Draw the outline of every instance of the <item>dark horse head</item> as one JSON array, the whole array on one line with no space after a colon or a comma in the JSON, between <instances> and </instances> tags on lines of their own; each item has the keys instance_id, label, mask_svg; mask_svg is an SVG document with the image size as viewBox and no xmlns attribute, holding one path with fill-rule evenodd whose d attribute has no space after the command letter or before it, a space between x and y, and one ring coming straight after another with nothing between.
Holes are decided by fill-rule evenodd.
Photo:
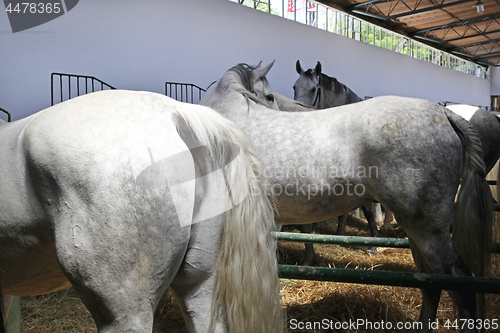
<instances>
[{"instance_id":1,"label":"dark horse head","mask_svg":"<svg viewBox=\"0 0 500 333\"><path fill-rule=\"evenodd\" d=\"M321 109L343 105L357 102L362 100L353 91L333 77L330 77L322 73L322 67L320 62L318 61L314 69L303 70L298 59L296 66L297 72L300 76L295 83L293 87L294 91L294 99L304 104L313 106L317 108Z\"/></svg>"}]
</instances>

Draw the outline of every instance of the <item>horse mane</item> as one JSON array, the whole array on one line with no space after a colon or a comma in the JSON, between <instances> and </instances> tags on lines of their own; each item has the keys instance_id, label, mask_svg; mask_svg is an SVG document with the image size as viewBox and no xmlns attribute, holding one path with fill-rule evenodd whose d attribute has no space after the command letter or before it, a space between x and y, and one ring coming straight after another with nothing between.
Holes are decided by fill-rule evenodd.
<instances>
[{"instance_id":1,"label":"horse mane","mask_svg":"<svg viewBox=\"0 0 500 333\"><path fill-rule=\"evenodd\" d=\"M314 73L313 69L309 69L307 70L300 75L303 75L312 80L314 77Z\"/></svg>"},{"instance_id":2,"label":"horse mane","mask_svg":"<svg viewBox=\"0 0 500 333\"><path fill-rule=\"evenodd\" d=\"M228 70L219 81L218 87L220 94L230 88L242 94L247 100L249 99L253 101L258 104L262 104L256 97L254 94L253 77L252 73L256 66L251 66L245 63L241 63L233 67ZM264 77L261 78L267 83L267 79Z\"/></svg>"},{"instance_id":3,"label":"horse mane","mask_svg":"<svg viewBox=\"0 0 500 333\"><path fill-rule=\"evenodd\" d=\"M325 74L321 73L321 84L323 89L327 90L331 90L338 94L346 95L346 100L347 104L358 102L363 100L358 96L349 88L344 84L340 82L335 78L329 76Z\"/></svg>"}]
</instances>

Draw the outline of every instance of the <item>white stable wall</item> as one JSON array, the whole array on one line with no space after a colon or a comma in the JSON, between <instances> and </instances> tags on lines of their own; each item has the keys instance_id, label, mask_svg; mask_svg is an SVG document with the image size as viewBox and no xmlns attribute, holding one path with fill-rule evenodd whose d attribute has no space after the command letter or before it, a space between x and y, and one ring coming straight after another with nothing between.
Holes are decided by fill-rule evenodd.
<instances>
[{"instance_id":1,"label":"white stable wall","mask_svg":"<svg viewBox=\"0 0 500 333\"><path fill-rule=\"evenodd\" d=\"M492 67L490 68L491 82L491 87L490 89L491 95L499 96L500 94L500 68L498 67Z\"/></svg>"},{"instance_id":2,"label":"white stable wall","mask_svg":"<svg viewBox=\"0 0 500 333\"><path fill-rule=\"evenodd\" d=\"M436 102L451 101L479 105L490 105L490 81L447 69L268 14L224 0L197 1L149 0L138 1L124 0L81 0L74 9L59 18L29 30L12 34L5 11L0 11L0 106L12 112L15 120L50 106L50 73L57 72L95 76L116 87L124 89L145 90L164 93L164 81L190 82L205 87L222 76L227 69L240 62L256 64L261 60L265 63L276 60L275 66L267 76L274 90L292 98L292 85L298 76L295 71L295 62L299 58L304 68L314 67L318 60L322 62L324 72L339 79L362 97L390 94L423 98Z\"/></svg>"}]
</instances>

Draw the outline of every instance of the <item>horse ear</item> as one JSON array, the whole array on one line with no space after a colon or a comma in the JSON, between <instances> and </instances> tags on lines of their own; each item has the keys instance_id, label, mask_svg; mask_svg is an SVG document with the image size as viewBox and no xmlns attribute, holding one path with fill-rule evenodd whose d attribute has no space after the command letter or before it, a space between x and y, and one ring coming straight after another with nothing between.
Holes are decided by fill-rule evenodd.
<instances>
[{"instance_id":1,"label":"horse ear","mask_svg":"<svg viewBox=\"0 0 500 333\"><path fill-rule=\"evenodd\" d=\"M315 68L315 72L317 76L321 76L320 75L322 71L322 67L320 62L318 61L316 66Z\"/></svg>"},{"instance_id":2,"label":"horse ear","mask_svg":"<svg viewBox=\"0 0 500 333\"><path fill-rule=\"evenodd\" d=\"M268 72L269 72L273 65L275 61L274 59L271 63L265 66L261 67L260 65L253 70L253 75L255 79L264 77Z\"/></svg>"},{"instance_id":3,"label":"horse ear","mask_svg":"<svg viewBox=\"0 0 500 333\"><path fill-rule=\"evenodd\" d=\"M299 75L301 75L303 73L303 69L302 68L299 60L297 60L296 65L296 70Z\"/></svg>"}]
</instances>

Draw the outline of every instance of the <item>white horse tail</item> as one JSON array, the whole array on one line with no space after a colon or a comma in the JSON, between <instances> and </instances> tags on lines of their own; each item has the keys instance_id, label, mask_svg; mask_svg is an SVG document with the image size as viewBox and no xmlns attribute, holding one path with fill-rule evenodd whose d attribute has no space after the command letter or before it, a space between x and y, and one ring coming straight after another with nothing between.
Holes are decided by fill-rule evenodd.
<instances>
[{"instance_id":1,"label":"white horse tail","mask_svg":"<svg viewBox=\"0 0 500 333\"><path fill-rule=\"evenodd\" d=\"M222 312L227 322L229 331L233 333L262 332L276 333L285 331L285 316L281 302L279 277L277 273L276 242L269 233L274 229L274 218L273 203L265 193L262 165L246 136L233 123L211 109L199 106L187 108L177 108L176 112L181 117L200 143L209 147L209 155L223 161L231 154L227 146L239 146L239 155L224 167L227 185L233 198L238 198L231 209L225 213L221 249L218 257L216 286L212 309L211 333L216 319Z\"/></svg>"},{"instance_id":2,"label":"white horse tail","mask_svg":"<svg viewBox=\"0 0 500 333\"><path fill-rule=\"evenodd\" d=\"M486 180L485 167L481 145L476 131L469 122L451 112L445 111L451 124L460 138L462 145L463 156L462 177L461 186L456 203L452 231L454 243L461 257L476 276L485 276L491 266L490 262L492 245L493 211L493 200L489 186Z\"/></svg>"}]
</instances>

